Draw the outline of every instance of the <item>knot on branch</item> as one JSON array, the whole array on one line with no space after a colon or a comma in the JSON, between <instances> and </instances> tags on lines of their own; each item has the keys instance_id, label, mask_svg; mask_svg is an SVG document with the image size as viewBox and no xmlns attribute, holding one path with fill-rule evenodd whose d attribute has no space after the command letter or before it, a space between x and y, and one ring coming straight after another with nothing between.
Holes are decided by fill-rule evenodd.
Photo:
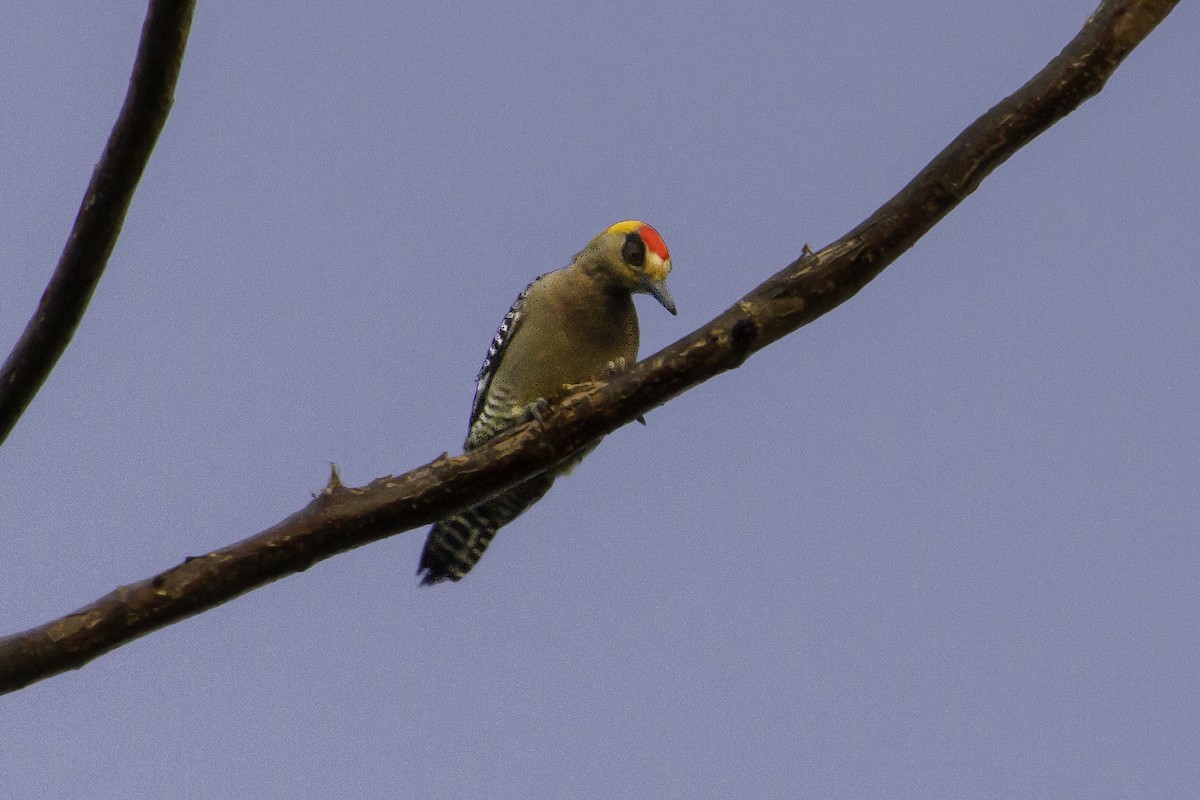
<instances>
[{"instance_id":1,"label":"knot on branch","mask_svg":"<svg viewBox=\"0 0 1200 800\"><path fill-rule=\"evenodd\" d=\"M758 324L753 319L742 319L735 323L732 329L730 345L732 355L737 365L741 365L749 355L758 336L759 330Z\"/></svg>"}]
</instances>

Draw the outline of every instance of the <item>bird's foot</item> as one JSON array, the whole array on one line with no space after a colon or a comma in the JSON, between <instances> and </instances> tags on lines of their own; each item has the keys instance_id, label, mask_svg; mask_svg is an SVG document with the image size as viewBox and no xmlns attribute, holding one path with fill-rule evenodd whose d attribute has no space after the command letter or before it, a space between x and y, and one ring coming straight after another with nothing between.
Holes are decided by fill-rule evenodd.
<instances>
[{"instance_id":1,"label":"bird's foot","mask_svg":"<svg viewBox=\"0 0 1200 800\"><path fill-rule=\"evenodd\" d=\"M549 403L547 399L543 398L539 398L530 404L525 408L525 421L536 421L540 423L545 423L544 415L549 408Z\"/></svg>"}]
</instances>

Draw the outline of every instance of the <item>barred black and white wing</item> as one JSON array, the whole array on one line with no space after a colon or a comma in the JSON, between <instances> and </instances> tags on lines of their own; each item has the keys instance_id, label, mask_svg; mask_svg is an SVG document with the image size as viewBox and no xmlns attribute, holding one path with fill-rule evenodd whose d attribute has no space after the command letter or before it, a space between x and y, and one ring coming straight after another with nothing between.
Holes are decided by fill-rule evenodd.
<instances>
[{"instance_id":1,"label":"barred black and white wing","mask_svg":"<svg viewBox=\"0 0 1200 800\"><path fill-rule=\"evenodd\" d=\"M516 409L504 391L492 386L492 381L501 362L505 349L519 328L524 314L523 305L528 294L540 277L529 284L518 296L504 317L489 347L476 379L476 388L468 428L468 436L464 447L469 450L480 445L521 418L525 409Z\"/></svg>"}]
</instances>

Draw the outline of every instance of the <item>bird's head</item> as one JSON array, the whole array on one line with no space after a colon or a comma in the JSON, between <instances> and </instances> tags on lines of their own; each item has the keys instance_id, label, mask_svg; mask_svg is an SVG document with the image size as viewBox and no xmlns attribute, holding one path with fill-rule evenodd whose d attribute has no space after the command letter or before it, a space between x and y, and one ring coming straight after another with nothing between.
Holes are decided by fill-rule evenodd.
<instances>
[{"instance_id":1,"label":"bird's head","mask_svg":"<svg viewBox=\"0 0 1200 800\"><path fill-rule=\"evenodd\" d=\"M597 277L626 291L649 293L671 313L676 314L676 307L665 282L672 266L669 251L661 235L649 224L634 219L616 223L594 238L584 250L576 256L576 262Z\"/></svg>"}]
</instances>

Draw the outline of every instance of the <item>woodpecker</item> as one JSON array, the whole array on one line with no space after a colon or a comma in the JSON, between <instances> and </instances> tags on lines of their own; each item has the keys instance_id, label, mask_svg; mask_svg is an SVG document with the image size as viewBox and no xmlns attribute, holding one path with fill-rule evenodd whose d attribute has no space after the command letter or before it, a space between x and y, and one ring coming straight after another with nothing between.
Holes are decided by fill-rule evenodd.
<instances>
[{"instance_id":1,"label":"woodpecker","mask_svg":"<svg viewBox=\"0 0 1200 800\"><path fill-rule=\"evenodd\" d=\"M560 395L567 386L605 379L636 360L639 342L638 321L631 294L648 292L674 316L677 310L665 282L672 263L665 241L652 226L632 219L614 224L592 240L567 267L539 276L523 290L507 313L490 345L477 378L465 449L475 449L504 430L529 418L546 399ZM570 471L594 445L570 459L454 516L439 521L431 528L418 567L422 585L459 580L479 561L496 532L526 510L549 490L556 478Z\"/></svg>"}]
</instances>

